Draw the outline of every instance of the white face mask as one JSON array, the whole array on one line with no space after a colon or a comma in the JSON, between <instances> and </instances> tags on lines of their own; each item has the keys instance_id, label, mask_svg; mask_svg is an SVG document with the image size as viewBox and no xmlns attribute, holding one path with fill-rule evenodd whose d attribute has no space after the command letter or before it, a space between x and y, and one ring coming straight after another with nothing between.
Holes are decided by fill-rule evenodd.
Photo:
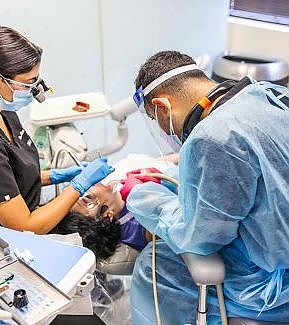
<instances>
[{"instance_id":1,"label":"white face mask","mask_svg":"<svg viewBox=\"0 0 289 325\"><path fill-rule=\"evenodd\" d=\"M156 120L158 125L160 129L161 135L162 137L174 152L177 153L180 151L182 144L178 136L175 134L173 126L171 108L170 109L170 122L169 120L170 126L170 134L168 135L161 127L158 122L157 111L157 107L156 105L155 112Z\"/></svg>"},{"instance_id":2,"label":"white face mask","mask_svg":"<svg viewBox=\"0 0 289 325\"><path fill-rule=\"evenodd\" d=\"M176 134L172 134L168 135L162 130L165 136L165 139L169 146L172 148L175 153L178 153L180 151L182 144L179 138Z\"/></svg>"}]
</instances>

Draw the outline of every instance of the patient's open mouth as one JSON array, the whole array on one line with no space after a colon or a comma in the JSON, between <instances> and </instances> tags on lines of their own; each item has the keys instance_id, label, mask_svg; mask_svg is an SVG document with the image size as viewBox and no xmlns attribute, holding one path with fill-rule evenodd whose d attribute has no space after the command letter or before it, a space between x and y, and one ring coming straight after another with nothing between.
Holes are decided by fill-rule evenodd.
<instances>
[{"instance_id":1,"label":"patient's open mouth","mask_svg":"<svg viewBox=\"0 0 289 325\"><path fill-rule=\"evenodd\" d=\"M99 213L99 217L101 218L106 217L106 213L108 212L109 208L107 205L103 204L100 208Z\"/></svg>"},{"instance_id":2,"label":"patient's open mouth","mask_svg":"<svg viewBox=\"0 0 289 325\"><path fill-rule=\"evenodd\" d=\"M95 216L96 221L98 219L100 219L107 218L111 220L113 219L113 212L106 204L102 204L98 210Z\"/></svg>"}]
</instances>

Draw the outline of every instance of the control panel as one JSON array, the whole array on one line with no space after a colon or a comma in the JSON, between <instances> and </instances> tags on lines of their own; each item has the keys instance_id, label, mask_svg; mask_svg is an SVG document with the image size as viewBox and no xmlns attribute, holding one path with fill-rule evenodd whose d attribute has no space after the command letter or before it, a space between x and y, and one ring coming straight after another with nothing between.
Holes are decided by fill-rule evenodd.
<instances>
[{"instance_id":1,"label":"control panel","mask_svg":"<svg viewBox=\"0 0 289 325\"><path fill-rule=\"evenodd\" d=\"M71 298L66 295L25 263L10 255L0 257L0 308L11 313L14 320L1 321L0 324L19 324L23 325L48 324L54 317L68 306L71 302Z\"/></svg>"}]
</instances>

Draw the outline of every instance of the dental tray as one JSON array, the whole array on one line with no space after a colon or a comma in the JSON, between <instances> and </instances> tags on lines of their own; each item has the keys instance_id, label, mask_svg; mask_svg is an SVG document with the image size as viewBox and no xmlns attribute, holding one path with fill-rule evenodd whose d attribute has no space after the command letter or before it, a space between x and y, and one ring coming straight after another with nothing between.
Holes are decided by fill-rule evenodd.
<instances>
[{"instance_id":1,"label":"dental tray","mask_svg":"<svg viewBox=\"0 0 289 325\"><path fill-rule=\"evenodd\" d=\"M31 104L30 109L30 114L31 122L36 125L54 125L66 123L84 119L101 117L108 114L110 111L110 107L107 103L104 94L101 92L96 92L94 93L87 93L75 95L58 97L48 98L43 102L39 103L35 101ZM81 103L89 108L85 111L81 112L74 109L77 103Z\"/></svg>"},{"instance_id":2,"label":"dental tray","mask_svg":"<svg viewBox=\"0 0 289 325\"><path fill-rule=\"evenodd\" d=\"M0 284L13 275L13 279L6 281L8 287L6 290L0 293L0 308L10 312L12 314L13 320L18 324L25 325L48 324L52 321L55 316L68 307L72 300L52 284L34 270L28 265L10 255L0 258ZM18 300L14 296L15 290L22 290L28 300L28 304L23 307L17 305ZM3 324L13 324L8 320L3 322Z\"/></svg>"}]
</instances>

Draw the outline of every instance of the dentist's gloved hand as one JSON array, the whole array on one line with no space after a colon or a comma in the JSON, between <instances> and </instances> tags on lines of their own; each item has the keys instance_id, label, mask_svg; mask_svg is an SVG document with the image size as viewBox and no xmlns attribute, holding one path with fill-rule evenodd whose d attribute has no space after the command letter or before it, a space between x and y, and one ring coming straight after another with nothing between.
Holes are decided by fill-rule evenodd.
<instances>
[{"instance_id":1,"label":"dentist's gloved hand","mask_svg":"<svg viewBox=\"0 0 289 325\"><path fill-rule=\"evenodd\" d=\"M94 184L99 182L115 170L113 167L108 164L107 163L107 158L99 158L91 162L89 162L76 177L74 177L70 183L70 184L75 190L79 192L81 196Z\"/></svg>"},{"instance_id":2,"label":"dentist's gloved hand","mask_svg":"<svg viewBox=\"0 0 289 325\"><path fill-rule=\"evenodd\" d=\"M49 176L49 177L51 184L57 184L70 181L81 172L83 168L84 167L87 166L88 163L87 162L83 162L82 165L83 167L80 166L75 165L70 167L61 169L59 168L51 169Z\"/></svg>"}]
</instances>

